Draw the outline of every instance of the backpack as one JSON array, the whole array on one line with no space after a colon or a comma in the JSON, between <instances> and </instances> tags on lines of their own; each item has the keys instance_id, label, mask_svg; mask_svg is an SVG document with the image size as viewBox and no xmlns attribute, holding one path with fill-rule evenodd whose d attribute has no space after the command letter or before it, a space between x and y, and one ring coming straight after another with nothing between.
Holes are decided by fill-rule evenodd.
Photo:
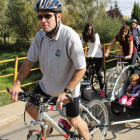
<instances>
[{"instance_id":1,"label":"backpack","mask_svg":"<svg viewBox=\"0 0 140 140\"><path fill-rule=\"evenodd\" d=\"M140 41L138 36L133 36L134 44L134 45L138 50L139 44Z\"/></svg>"},{"instance_id":2,"label":"backpack","mask_svg":"<svg viewBox=\"0 0 140 140\"><path fill-rule=\"evenodd\" d=\"M138 50L139 48L139 43L140 41L138 36L133 36L134 44L134 45ZM139 35L139 31L137 27L136 31L137 29L137 31Z\"/></svg>"}]
</instances>

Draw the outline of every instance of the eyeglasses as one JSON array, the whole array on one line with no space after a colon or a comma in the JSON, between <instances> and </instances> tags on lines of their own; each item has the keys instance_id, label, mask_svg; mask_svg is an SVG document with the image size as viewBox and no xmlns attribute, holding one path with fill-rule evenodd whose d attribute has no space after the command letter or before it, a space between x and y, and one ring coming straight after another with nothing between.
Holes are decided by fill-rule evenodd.
<instances>
[{"instance_id":1,"label":"eyeglasses","mask_svg":"<svg viewBox=\"0 0 140 140\"><path fill-rule=\"evenodd\" d=\"M46 14L42 15L41 14L37 16L38 20L42 20L43 17L47 19L49 19L54 15L50 14Z\"/></svg>"}]
</instances>

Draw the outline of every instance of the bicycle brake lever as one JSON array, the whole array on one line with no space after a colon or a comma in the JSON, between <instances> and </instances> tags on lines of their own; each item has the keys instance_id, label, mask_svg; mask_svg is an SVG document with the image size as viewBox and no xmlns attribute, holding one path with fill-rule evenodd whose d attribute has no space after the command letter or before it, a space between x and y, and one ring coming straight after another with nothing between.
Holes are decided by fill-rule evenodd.
<instances>
[{"instance_id":1,"label":"bicycle brake lever","mask_svg":"<svg viewBox=\"0 0 140 140\"><path fill-rule=\"evenodd\" d=\"M66 93L66 97L71 100L70 101L71 103L75 100L67 94Z\"/></svg>"}]
</instances>

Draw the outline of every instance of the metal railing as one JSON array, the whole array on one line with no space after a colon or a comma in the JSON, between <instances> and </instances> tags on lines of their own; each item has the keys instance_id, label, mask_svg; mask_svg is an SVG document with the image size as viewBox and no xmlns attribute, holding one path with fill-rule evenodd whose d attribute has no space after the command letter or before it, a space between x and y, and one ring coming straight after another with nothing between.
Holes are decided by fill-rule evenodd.
<instances>
[{"instance_id":1,"label":"metal railing","mask_svg":"<svg viewBox=\"0 0 140 140\"><path fill-rule=\"evenodd\" d=\"M0 77L1 78L12 76L14 76L14 81L13 81L14 83L16 79L18 74L18 64L19 60L23 60L27 58L25 57L20 58L16 57L15 59L12 59L0 61L0 63L10 62L15 61L15 68L14 73L1 76ZM36 83L37 83L41 80L37 80L39 81L36 81L26 84L21 85L21 87L22 87ZM35 69L31 69L30 71L34 71L39 69L41 68L33 68ZM1 92L0 90L0 93L6 92L6 90L2 90Z\"/></svg>"},{"instance_id":2,"label":"metal railing","mask_svg":"<svg viewBox=\"0 0 140 140\"><path fill-rule=\"evenodd\" d=\"M23 60L27 58L26 57L22 57L20 58L16 57L15 59L12 59L0 61L0 65L2 63L15 61L15 68L14 73L1 76L0 77L1 78L12 76L14 76L14 81L13 81L14 83L16 79L18 74L18 68L19 60ZM106 70L106 63L112 61L116 59L112 59L107 61L105 59L107 58L103 57L103 66ZM111 44L112 43L107 43L106 45L105 43L101 45L103 49L103 53L105 53L106 47L107 46ZM21 85L21 87L22 87L36 83L37 83L41 80L37 80L39 81L36 81L29 83ZM89 47L85 47L82 49L84 49L84 53L86 56ZM110 52L110 53L119 52L120 52L120 55L121 55L121 51L120 51L121 49L121 45L119 50L111 51ZM31 71L34 71L40 69L39 67L37 68L31 69ZM0 90L0 93L6 92L6 90L2 90L1 92Z\"/></svg>"}]
</instances>

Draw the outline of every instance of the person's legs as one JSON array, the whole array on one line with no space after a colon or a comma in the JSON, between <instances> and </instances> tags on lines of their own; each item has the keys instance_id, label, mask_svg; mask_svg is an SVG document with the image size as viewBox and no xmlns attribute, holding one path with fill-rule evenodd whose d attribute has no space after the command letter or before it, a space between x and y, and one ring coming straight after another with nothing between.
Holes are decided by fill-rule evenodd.
<instances>
[{"instance_id":1,"label":"person's legs","mask_svg":"<svg viewBox=\"0 0 140 140\"><path fill-rule=\"evenodd\" d=\"M83 138L85 140L89 140L89 134L88 127L85 121L80 117L79 112L79 97L75 98L74 97L74 102L67 104L66 105L66 114L67 118L71 125L77 129L79 133Z\"/></svg>"},{"instance_id":2,"label":"person's legs","mask_svg":"<svg viewBox=\"0 0 140 140\"><path fill-rule=\"evenodd\" d=\"M91 59L93 58L86 58L86 72L85 73L86 77L84 78L88 78L89 76L89 67L91 64L93 60Z\"/></svg>"},{"instance_id":3,"label":"person's legs","mask_svg":"<svg viewBox=\"0 0 140 140\"><path fill-rule=\"evenodd\" d=\"M136 98L132 97L131 98L130 97L126 103L124 104L129 105L131 106L133 102L133 100Z\"/></svg>"},{"instance_id":4,"label":"person's legs","mask_svg":"<svg viewBox=\"0 0 140 140\"><path fill-rule=\"evenodd\" d=\"M132 57L131 64L134 65L137 57L137 52L136 52L132 54Z\"/></svg>"},{"instance_id":5,"label":"person's legs","mask_svg":"<svg viewBox=\"0 0 140 140\"><path fill-rule=\"evenodd\" d=\"M79 116L81 115L78 116L74 118L67 117L67 118L71 125L77 129L79 133L82 137L84 140L90 140L89 135L89 133L88 128L86 122Z\"/></svg>"},{"instance_id":6,"label":"person's legs","mask_svg":"<svg viewBox=\"0 0 140 140\"><path fill-rule=\"evenodd\" d=\"M125 104L127 102L128 98L126 95L123 95L119 100L118 102L121 103Z\"/></svg>"},{"instance_id":7,"label":"person's legs","mask_svg":"<svg viewBox=\"0 0 140 140\"><path fill-rule=\"evenodd\" d=\"M101 70L103 58L93 58L95 59L95 63L96 71L98 78L101 91L99 92L101 92L100 95L102 97L106 96L105 95L103 88L104 86L103 77L101 73Z\"/></svg>"}]
</instances>

